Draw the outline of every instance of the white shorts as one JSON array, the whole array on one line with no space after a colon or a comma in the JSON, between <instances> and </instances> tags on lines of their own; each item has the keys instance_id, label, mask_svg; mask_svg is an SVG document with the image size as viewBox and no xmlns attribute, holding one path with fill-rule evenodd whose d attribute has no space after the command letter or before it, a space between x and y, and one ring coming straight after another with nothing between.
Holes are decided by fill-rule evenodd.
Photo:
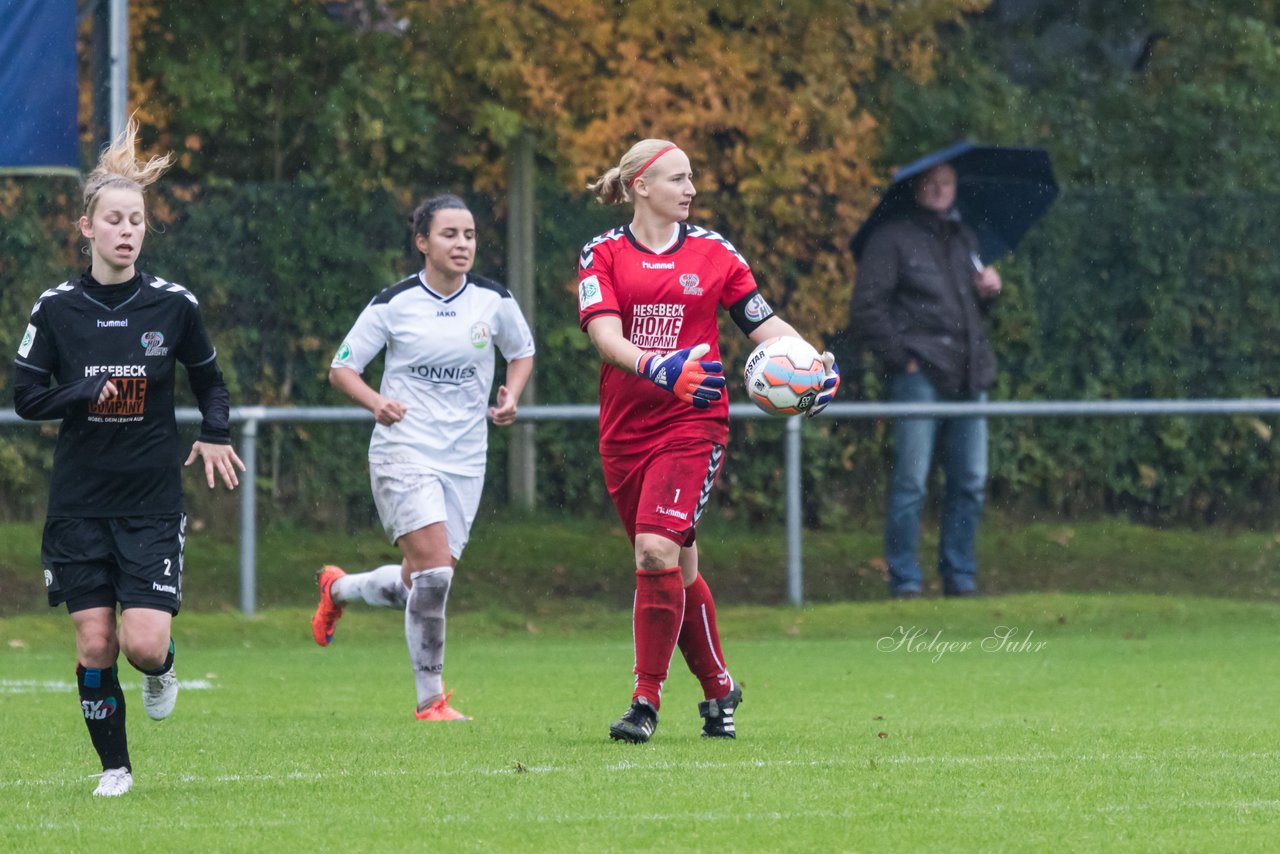
<instances>
[{"instance_id":1,"label":"white shorts","mask_svg":"<svg viewBox=\"0 0 1280 854\"><path fill-rule=\"evenodd\" d=\"M484 476L466 476L440 472L418 462L402 459L370 461L370 474L373 497L381 520L388 537L393 544L403 535L438 522L444 522L451 554L455 560L460 558L469 538L469 533L477 512L483 488Z\"/></svg>"}]
</instances>

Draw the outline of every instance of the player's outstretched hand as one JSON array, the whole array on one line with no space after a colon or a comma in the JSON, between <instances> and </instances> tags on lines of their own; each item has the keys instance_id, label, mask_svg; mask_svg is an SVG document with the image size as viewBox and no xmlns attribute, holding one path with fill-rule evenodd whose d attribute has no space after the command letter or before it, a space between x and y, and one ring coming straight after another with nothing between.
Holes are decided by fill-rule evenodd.
<instances>
[{"instance_id":1,"label":"player's outstretched hand","mask_svg":"<svg viewBox=\"0 0 1280 854\"><path fill-rule=\"evenodd\" d=\"M207 482L210 489L215 488L215 470L229 490L234 489L239 483L235 470L237 466L242 472L247 469L230 444L218 444L196 441L192 447L191 452L184 465L190 465L198 456L203 457Z\"/></svg>"},{"instance_id":2,"label":"player's outstretched hand","mask_svg":"<svg viewBox=\"0 0 1280 854\"><path fill-rule=\"evenodd\" d=\"M710 350L710 346L704 343L665 355L650 353L643 353L637 361L636 371L638 375L650 380L656 385L672 393L681 400L699 409L708 409L712 401L719 400L726 383L723 374L723 364L718 360L701 360Z\"/></svg>"},{"instance_id":3,"label":"player's outstretched hand","mask_svg":"<svg viewBox=\"0 0 1280 854\"><path fill-rule=\"evenodd\" d=\"M833 354L826 350L821 356L825 370L825 375L821 390L812 406L807 410L806 415L810 417L817 415L830 403L837 393L840 382L840 373Z\"/></svg>"}]
</instances>

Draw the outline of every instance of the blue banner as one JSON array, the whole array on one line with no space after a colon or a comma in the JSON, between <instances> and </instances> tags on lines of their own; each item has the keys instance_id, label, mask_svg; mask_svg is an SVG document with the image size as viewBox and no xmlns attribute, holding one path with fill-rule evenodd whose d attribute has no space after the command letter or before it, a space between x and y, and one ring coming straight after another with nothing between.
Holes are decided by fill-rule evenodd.
<instances>
[{"instance_id":1,"label":"blue banner","mask_svg":"<svg viewBox=\"0 0 1280 854\"><path fill-rule=\"evenodd\" d=\"M78 104L76 43L77 12L75 0L0 0L0 174L66 172L79 175Z\"/></svg>"}]
</instances>

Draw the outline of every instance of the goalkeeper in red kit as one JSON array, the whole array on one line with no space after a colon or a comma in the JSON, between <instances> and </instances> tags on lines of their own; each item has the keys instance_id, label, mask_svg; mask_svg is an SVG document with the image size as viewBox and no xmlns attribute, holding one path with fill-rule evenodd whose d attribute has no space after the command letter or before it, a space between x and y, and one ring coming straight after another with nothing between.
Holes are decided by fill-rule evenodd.
<instances>
[{"instance_id":1,"label":"goalkeeper in red kit","mask_svg":"<svg viewBox=\"0 0 1280 854\"><path fill-rule=\"evenodd\" d=\"M635 145L591 187L605 204L633 203L633 221L592 239L582 250L579 268L579 321L600 354L600 449L606 485L635 549L636 583L633 618L635 687L630 708L609 728L612 739L635 743L647 742L657 726L662 687L677 644L706 697L699 705L703 737L735 738L734 710L742 701L742 690L729 673L721 647L711 592L699 571L695 529L722 466L728 433L728 404L718 342L718 310L723 308L754 343L784 335L800 337L793 327L772 313L742 255L719 233L686 223L695 191L689 157L672 142L650 138ZM820 395L808 414L816 414L834 398L840 378L831 353L822 354L828 372Z\"/></svg>"}]
</instances>

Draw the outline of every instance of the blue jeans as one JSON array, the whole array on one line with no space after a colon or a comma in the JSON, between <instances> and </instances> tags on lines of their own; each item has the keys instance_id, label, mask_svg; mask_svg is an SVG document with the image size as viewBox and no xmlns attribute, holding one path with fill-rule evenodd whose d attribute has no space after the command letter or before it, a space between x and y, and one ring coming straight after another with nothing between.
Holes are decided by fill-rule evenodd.
<instances>
[{"instance_id":1,"label":"blue jeans","mask_svg":"<svg viewBox=\"0 0 1280 854\"><path fill-rule=\"evenodd\" d=\"M896 418L892 425L893 463L885 525L885 556L890 572L890 594L908 594L922 591L922 573L917 554L920 524L934 450L937 445L945 478L945 499L941 523L938 568L946 594L959 594L976 589L976 534L983 506L988 462L987 424L983 418L925 418ZM891 383L890 398L893 402L933 402L940 399L930 380L921 372L896 374ZM985 392L972 399L986 401Z\"/></svg>"}]
</instances>

